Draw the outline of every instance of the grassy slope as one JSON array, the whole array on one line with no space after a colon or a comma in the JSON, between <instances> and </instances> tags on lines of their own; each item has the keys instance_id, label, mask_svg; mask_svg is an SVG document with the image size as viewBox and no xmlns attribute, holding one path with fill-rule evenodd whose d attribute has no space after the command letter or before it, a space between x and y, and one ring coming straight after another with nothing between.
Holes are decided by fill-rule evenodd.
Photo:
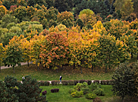
<instances>
[{"instance_id":1,"label":"grassy slope","mask_svg":"<svg viewBox=\"0 0 138 102\"><path fill-rule=\"evenodd\" d=\"M3 69L0 74L0 80L4 80L4 79L7 75L16 77L19 80L21 80L22 76L30 75L33 77L31 78L36 78L38 80L59 80L59 76L62 75L64 81L65 80L78 80L83 79L88 80L86 79L93 80L110 80L112 76L113 72L114 71L107 72L109 73L103 73L105 72L101 70L103 69L100 69L94 70L94 72L91 72L91 69L89 69L83 68L83 72L81 75L80 71L81 73L80 69L74 69L71 67L64 67L64 69L62 70L58 70L58 72L50 69L43 69L41 66L39 71L38 69L37 71L37 67L34 65L30 65L30 67L29 67L25 65L26 66L16 67L15 69L15 73L13 73L13 69L11 68L7 69Z\"/></svg>"}]
</instances>

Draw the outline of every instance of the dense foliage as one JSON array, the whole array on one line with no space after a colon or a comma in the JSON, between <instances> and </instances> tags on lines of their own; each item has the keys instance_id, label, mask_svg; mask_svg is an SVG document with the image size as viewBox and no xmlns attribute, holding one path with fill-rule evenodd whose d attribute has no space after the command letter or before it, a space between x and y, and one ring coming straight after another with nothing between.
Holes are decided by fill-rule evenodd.
<instances>
[{"instance_id":1,"label":"dense foliage","mask_svg":"<svg viewBox=\"0 0 138 102\"><path fill-rule=\"evenodd\" d=\"M92 70L98 67L104 68L106 73L112 66L112 68L120 63L121 63L137 54L138 39L137 38L138 32L137 28L138 28L137 12L136 7L137 1L133 0L76 0L27 0L0 0L0 43L2 43L2 47L1 47L4 51L0 50L0 63L4 63L6 65L11 65L14 67L17 63L19 66L21 61L26 61L28 62L33 61L37 66L41 65L48 68L58 69L64 65L72 65L77 68L91 68Z\"/></svg>"}]
</instances>

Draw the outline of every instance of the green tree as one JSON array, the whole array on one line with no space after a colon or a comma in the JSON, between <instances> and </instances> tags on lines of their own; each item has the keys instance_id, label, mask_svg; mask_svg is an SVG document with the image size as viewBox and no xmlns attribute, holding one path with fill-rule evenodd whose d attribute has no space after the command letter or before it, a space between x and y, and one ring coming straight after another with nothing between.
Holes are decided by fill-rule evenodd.
<instances>
[{"instance_id":1,"label":"green tree","mask_svg":"<svg viewBox=\"0 0 138 102\"><path fill-rule=\"evenodd\" d=\"M3 54L3 45L4 44L0 43L0 71L1 73L1 68L3 56L4 52Z\"/></svg>"},{"instance_id":2,"label":"green tree","mask_svg":"<svg viewBox=\"0 0 138 102\"><path fill-rule=\"evenodd\" d=\"M7 32L9 33L3 34L1 36L1 42L3 43L3 47L4 46L9 44L9 40L11 40L14 36L18 36L17 35L16 33L11 33Z\"/></svg>"},{"instance_id":3,"label":"green tree","mask_svg":"<svg viewBox=\"0 0 138 102\"><path fill-rule=\"evenodd\" d=\"M14 16L20 20L20 22L27 16L27 12L26 7L22 6L18 6L20 7L16 8L13 14Z\"/></svg>"},{"instance_id":4,"label":"green tree","mask_svg":"<svg viewBox=\"0 0 138 102\"><path fill-rule=\"evenodd\" d=\"M46 96L44 95L40 96L40 94L42 90L41 88L40 90L40 86L36 79L33 79L29 76L25 76L22 80L23 83L21 85L20 83L18 87L19 89L19 93L18 94L19 98L19 102L39 102L37 101L45 102L46 100Z\"/></svg>"},{"instance_id":5,"label":"green tree","mask_svg":"<svg viewBox=\"0 0 138 102\"><path fill-rule=\"evenodd\" d=\"M8 47L7 45L6 48L5 53L6 51L5 56L3 59L3 64L4 62L5 66L9 65L7 66L12 66L13 67L13 71L15 74L14 66L15 68L16 64L21 65L21 61L23 60L22 57L22 51L20 47L19 48L19 44L14 42L15 43L9 43Z\"/></svg>"},{"instance_id":6,"label":"green tree","mask_svg":"<svg viewBox=\"0 0 138 102\"><path fill-rule=\"evenodd\" d=\"M6 86L3 81L0 80L0 100L3 102L8 102L7 96L8 94Z\"/></svg>"},{"instance_id":7,"label":"green tree","mask_svg":"<svg viewBox=\"0 0 138 102\"><path fill-rule=\"evenodd\" d=\"M102 35L99 40L100 45L99 46L99 52L100 50L99 58L102 65L103 66L105 67L105 72L107 72L107 68L109 68L110 70L111 65L117 65L122 62L128 59L129 58L128 51L127 53L126 48L124 44L118 40L117 39L116 41L114 36L106 35Z\"/></svg>"},{"instance_id":8,"label":"green tree","mask_svg":"<svg viewBox=\"0 0 138 102\"><path fill-rule=\"evenodd\" d=\"M133 66L130 66L129 63L125 62L127 63L123 63L119 65L119 67L114 73L112 77L113 81L113 85L111 86L113 86L113 90L114 94L115 94L121 97L124 102L125 95L126 96L133 96L135 95L135 91L137 90L135 86L134 80L133 76L134 78L135 71L134 73L133 69L134 71Z\"/></svg>"}]
</instances>

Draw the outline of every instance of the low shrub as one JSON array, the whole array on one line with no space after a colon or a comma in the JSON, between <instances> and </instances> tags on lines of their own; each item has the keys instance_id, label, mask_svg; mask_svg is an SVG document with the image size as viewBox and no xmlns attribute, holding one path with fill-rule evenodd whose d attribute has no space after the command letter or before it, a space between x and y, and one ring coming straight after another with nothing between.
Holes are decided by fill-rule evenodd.
<instances>
[{"instance_id":1,"label":"low shrub","mask_svg":"<svg viewBox=\"0 0 138 102\"><path fill-rule=\"evenodd\" d=\"M94 80L93 83L99 83L99 80Z\"/></svg>"},{"instance_id":2,"label":"low shrub","mask_svg":"<svg viewBox=\"0 0 138 102\"><path fill-rule=\"evenodd\" d=\"M101 88L98 88L92 92L99 96L104 96L105 94L104 90Z\"/></svg>"},{"instance_id":3,"label":"low shrub","mask_svg":"<svg viewBox=\"0 0 138 102\"><path fill-rule=\"evenodd\" d=\"M89 92L89 88L84 88L80 89L82 90L84 95L88 93Z\"/></svg>"},{"instance_id":4,"label":"low shrub","mask_svg":"<svg viewBox=\"0 0 138 102\"><path fill-rule=\"evenodd\" d=\"M86 98L89 99L94 99L98 96L96 94L92 93L88 93L87 95L86 93Z\"/></svg>"},{"instance_id":5,"label":"low shrub","mask_svg":"<svg viewBox=\"0 0 138 102\"><path fill-rule=\"evenodd\" d=\"M69 82L67 81L62 81L62 85L68 85Z\"/></svg>"},{"instance_id":6,"label":"low shrub","mask_svg":"<svg viewBox=\"0 0 138 102\"><path fill-rule=\"evenodd\" d=\"M83 91L75 91L71 93L71 96L77 98L81 97L83 95Z\"/></svg>"},{"instance_id":7,"label":"low shrub","mask_svg":"<svg viewBox=\"0 0 138 102\"><path fill-rule=\"evenodd\" d=\"M75 85L74 88L75 90L80 91L81 87L82 89L83 84L81 83L77 83L76 87Z\"/></svg>"},{"instance_id":8,"label":"low shrub","mask_svg":"<svg viewBox=\"0 0 138 102\"><path fill-rule=\"evenodd\" d=\"M76 84L80 82L78 80L74 80L74 84L76 85L78 85Z\"/></svg>"},{"instance_id":9,"label":"low shrub","mask_svg":"<svg viewBox=\"0 0 138 102\"><path fill-rule=\"evenodd\" d=\"M113 85L114 81L115 80L109 80L108 86L109 85Z\"/></svg>"},{"instance_id":10,"label":"low shrub","mask_svg":"<svg viewBox=\"0 0 138 102\"><path fill-rule=\"evenodd\" d=\"M72 89L69 90L70 95L71 93L76 91L76 90L72 88Z\"/></svg>"},{"instance_id":11,"label":"low shrub","mask_svg":"<svg viewBox=\"0 0 138 102\"><path fill-rule=\"evenodd\" d=\"M69 80L68 83L70 85L75 85L73 80Z\"/></svg>"},{"instance_id":12,"label":"low shrub","mask_svg":"<svg viewBox=\"0 0 138 102\"><path fill-rule=\"evenodd\" d=\"M80 80L79 83L87 82L86 81L86 80Z\"/></svg>"},{"instance_id":13,"label":"low shrub","mask_svg":"<svg viewBox=\"0 0 138 102\"><path fill-rule=\"evenodd\" d=\"M42 94L42 95L46 95L47 93L47 91L43 91Z\"/></svg>"},{"instance_id":14,"label":"low shrub","mask_svg":"<svg viewBox=\"0 0 138 102\"><path fill-rule=\"evenodd\" d=\"M88 85L91 85L92 81L91 80L87 80Z\"/></svg>"},{"instance_id":15,"label":"low shrub","mask_svg":"<svg viewBox=\"0 0 138 102\"><path fill-rule=\"evenodd\" d=\"M59 83L59 81L51 81L51 84L54 85L58 85Z\"/></svg>"},{"instance_id":16,"label":"low shrub","mask_svg":"<svg viewBox=\"0 0 138 102\"><path fill-rule=\"evenodd\" d=\"M101 83L103 85L108 85L108 80L102 80Z\"/></svg>"},{"instance_id":17,"label":"low shrub","mask_svg":"<svg viewBox=\"0 0 138 102\"><path fill-rule=\"evenodd\" d=\"M39 82L40 86L49 86L50 83L47 81L41 81Z\"/></svg>"},{"instance_id":18,"label":"low shrub","mask_svg":"<svg viewBox=\"0 0 138 102\"><path fill-rule=\"evenodd\" d=\"M87 82L83 82L82 85L82 87L86 88L87 86L88 88L88 83Z\"/></svg>"},{"instance_id":19,"label":"low shrub","mask_svg":"<svg viewBox=\"0 0 138 102\"><path fill-rule=\"evenodd\" d=\"M98 88L100 86L96 83L91 83L90 87L91 91L92 91Z\"/></svg>"},{"instance_id":20,"label":"low shrub","mask_svg":"<svg viewBox=\"0 0 138 102\"><path fill-rule=\"evenodd\" d=\"M59 89L51 89L51 91L52 93L59 92Z\"/></svg>"}]
</instances>

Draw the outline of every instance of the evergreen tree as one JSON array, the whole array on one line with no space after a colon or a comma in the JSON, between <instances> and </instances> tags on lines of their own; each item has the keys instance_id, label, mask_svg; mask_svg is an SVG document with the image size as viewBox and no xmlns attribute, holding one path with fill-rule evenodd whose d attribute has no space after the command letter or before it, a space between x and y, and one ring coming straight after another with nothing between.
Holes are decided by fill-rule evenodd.
<instances>
[{"instance_id":1,"label":"evergreen tree","mask_svg":"<svg viewBox=\"0 0 138 102\"><path fill-rule=\"evenodd\" d=\"M19 101L22 102L39 102L37 101L45 102L46 100L46 96L44 95L40 96L40 94L42 90L42 89L39 88L40 86L36 79L33 79L29 76L24 76L26 77L22 79L22 81L23 83L18 86L19 88L19 95L18 93L19 97Z\"/></svg>"}]
</instances>

